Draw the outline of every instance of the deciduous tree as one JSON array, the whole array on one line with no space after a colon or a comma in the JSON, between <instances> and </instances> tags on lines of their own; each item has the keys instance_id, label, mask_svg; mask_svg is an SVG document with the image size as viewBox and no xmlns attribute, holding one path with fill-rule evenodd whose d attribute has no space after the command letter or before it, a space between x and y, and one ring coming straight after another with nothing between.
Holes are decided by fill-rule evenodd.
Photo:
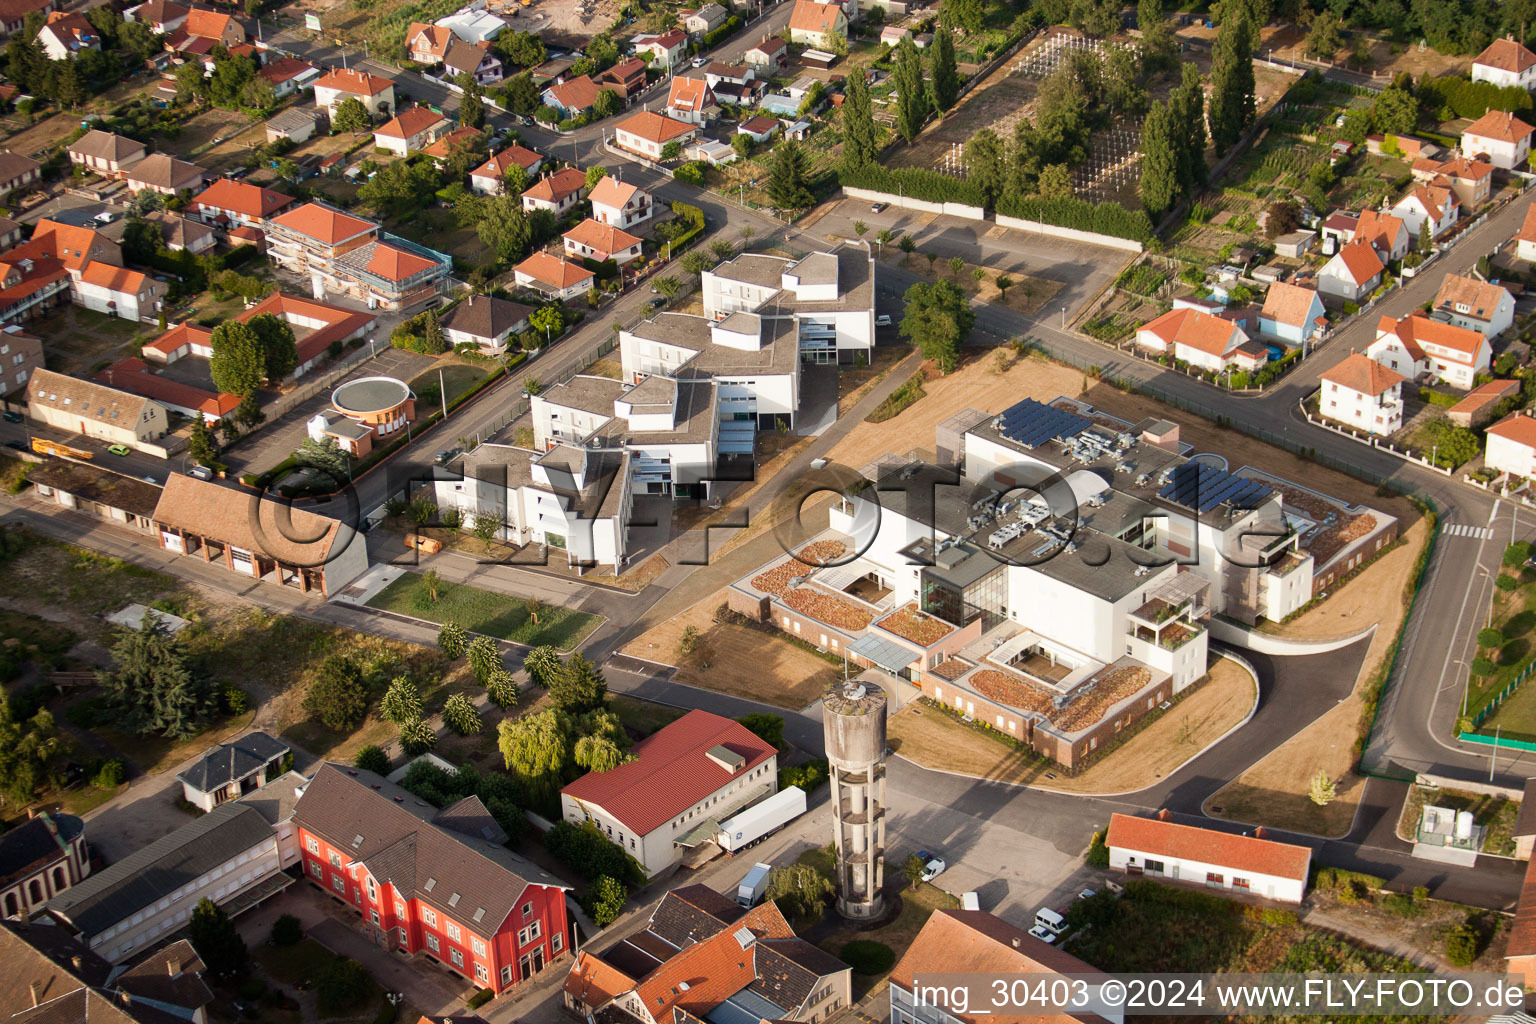
<instances>
[{"instance_id":1,"label":"deciduous tree","mask_svg":"<svg viewBox=\"0 0 1536 1024\"><path fill-rule=\"evenodd\" d=\"M561 663L557 652L553 646L542 645L532 649L525 657L523 666L534 684L543 687L548 687L550 681L561 668Z\"/></svg>"},{"instance_id":2,"label":"deciduous tree","mask_svg":"<svg viewBox=\"0 0 1536 1024\"><path fill-rule=\"evenodd\" d=\"M456 693L447 698L441 715L446 725L460 735L477 735L483 727L480 713L468 696L463 693Z\"/></svg>"},{"instance_id":3,"label":"deciduous tree","mask_svg":"<svg viewBox=\"0 0 1536 1024\"><path fill-rule=\"evenodd\" d=\"M247 324L228 319L214 328L210 342L212 349L209 368L214 385L221 391L243 397L253 395L266 378L265 352L260 336Z\"/></svg>"},{"instance_id":4,"label":"deciduous tree","mask_svg":"<svg viewBox=\"0 0 1536 1024\"><path fill-rule=\"evenodd\" d=\"M333 129L358 134L368 130L372 125L372 119L367 108L361 100L350 96L343 99L336 105L332 120Z\"/></svg>"},{"instance_id":5,"label":"deciduous tree","mask_svg":"<svg viewBox=\"0 0 1536 1024\"><path fill-rule=\"evenodd\" d=\"M893 76L896 92L896 129L905 141L911 142L919 132L927 116L929 108L929 96L924 84L921 61L916 47L910 36L902 39L896 50L896 62Z\"/></svg>"},{"instance_id":6,"label":"deciduous tree","mask_svg":"<svg viewBox=\"0 0 1536 1024\"><path fill-rule=\"evenodd\" d=\"M328 729L337 732L349 731L361 723L367 709L367 687L360 668L352 658L344 654L332 654L325 659L317 673L317 677L304 699L303 708Z\"/></svg>"},{"instance_id":7,"label":"deciduous tree","mask_svg":"<svg viewBox=\"0 0 1536 1024\"><path fill-rule=\"evenodd\" d=\"M955 105L959 93L960 81L956 63L952 28L947 17L941 17L930 51L930 80L932 105L941 115Z\"/></svg>"},{"instance_id":8,"label":"deciduous tree","mask_svg":"<svg viewBox=\"0 0 1536 1024\"><path fill-rule=\"evenodd\" d=\"M211 900L205 897L198 902L188 924L188 937L208 975L216 981L227 983L241 979L248 969L249 960L248 950L228 915Z\"/></svg>"},{"instance_id":9,"label":"deciduous tree","mask_svg":"<svg viewBox=\"0 0 1536 1024\"><path fill-rule=\"evenodd\" d=\"M854 74L849 78L843 103L840 109L843 128L842 166L847 169L857 169L874 161L879 152L878 131L873 120L872 103L864 74Z\"/></svg>"},{"instance_id":10,"label":"deciduous tree","mask_svg":"<svg viewBox=\"0 0 1536 1024\"><path fill-rule=\"evenodd\" d=\"M490 676L492 671L503 666L500 650L495 641L488 636L477 636L466 646L466 654L470 667L476 678L482 685Z\"/></svg>"},{"instance_id":11,"label":"deciduous tree","mask_svg":"<svg viewBox=\"0 0 1536 1024\"><path fill-rule=\"evenodd\" d=\"M451 660L456 660L463 655L469 641L468 633L462 625L450 620L440 626L438 637L438 644L441 651Z\"/></svg>"},{"instance_id":12,"label":"deciduous tree","mask_svg":"<svg viewBox=\"0 0 1536 1024\"><path fill-rule=\"evenodd\" d=\"M959 351L974 324L975 316L960 289L949 281L920 282L911 286L904 295L905 313L900 324L900 333L920 348L925 359L932 360L944 374L952 372L958 364Z\"/></svg>"},{"instance_id":13,"label":"deciduous tree","mask_svg":"<svg viewBox=\"0 0 1536 1024\"><path fill-rule=\"evenodd\" d=\"M422 718L424 713L424 703L417 686L408 676L401 675L394 678L387 689L380 705L380 715L387 721L400 725L411 720Z\"/></svg>"},{"instance_id":14,"label":"deciduous tree","mask_svg":"<svg viewBox=\"0 0 1536 1024\"><path fill-rule=\"evenodd\" d=\"M1180 192L1179 169L1179 151L1182 143L1177 134L1174 113L1161 102L1153 102L1142 127L1142 154L1140 185L1140 194L1143 204L1154 221L1160 220L1175 203Z\"/></svg>"},{"instance_id":15,"label":"deciduous tree","mask_svg":"<svg viewBox=\"0 0 1536 1024\"><path fill-rule=\"evenodd\" d=\"M1212 84L1209 119L1212 140L1219 155L1228 152L1254 124L1256 115L1254 74L1252 64L1252 40L1249 20L1245 17L1228 17L1219 27L1211 76Z\"/></svg>"}]
</instances>

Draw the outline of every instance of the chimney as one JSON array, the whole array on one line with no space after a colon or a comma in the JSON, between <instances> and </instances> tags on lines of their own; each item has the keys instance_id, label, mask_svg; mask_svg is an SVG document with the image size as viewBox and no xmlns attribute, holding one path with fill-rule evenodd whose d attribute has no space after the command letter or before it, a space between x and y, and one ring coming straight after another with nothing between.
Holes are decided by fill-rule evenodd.
<instances>
[{"instance_id":1,"label":"chimney","mask_svg":"<svg viewBox=\"0 0 1536 1024\"><path fill-rule=\"evenodd\" d=\"M178 956L173 955L166 960L167 973L171 977L178 977L183 971L184 967L182 959Z\"/></svg>"},{"instance_id":2,"label":"chimney","mask_svg":"<svg viewBox=\"0 0 1536 1024\"><path fill-rule=\"evenodd\" d=\"M30 985L30 992L32 1007L38 1007L41 1001L40 997L43 989L43 983L39 981L33 981Z\"/></svg>"},{"instance_id":3,"label":"chimney","mask_svg":"<svg viewBox=\"0 0 1536 1024\"><path fill-rule=\"evenodd\" d=\"M1016 936L1011 939L1013 948L1021 948L1021 939Z\"/></svg>"},{"instance_id":4,"label":"chimney","mask_svg":"<svg viewBox=\"0 0 1536 1024\"><path fill-rule=\"evenodd\" d=\"M1171 821L1172 817L1171 813L1166 807L1158 811L1157 816L1158 820L1165 821Z\"/></svg>"},{"instance_id":5,"label":"chimney","mask_svg":"<svg viewBox=\"0 0 1536 1024\"><path fill-rule=\"evenodd\" d=\"M71 962L72 966L77 973L83 970L83 959L81 955L76 954L71 956Z\"/></svg>"},{"instance_id":6,"label":"chimney","mask_svg":"<svg viewBox=\"0 0 1536 1024\"><path fill-rule=\"evenodd\" d=\"M1260 839L1268 839L1268 831L1262 826L1257 826L1254 831L1254 837Z\"/></svg>"}]
</instances>

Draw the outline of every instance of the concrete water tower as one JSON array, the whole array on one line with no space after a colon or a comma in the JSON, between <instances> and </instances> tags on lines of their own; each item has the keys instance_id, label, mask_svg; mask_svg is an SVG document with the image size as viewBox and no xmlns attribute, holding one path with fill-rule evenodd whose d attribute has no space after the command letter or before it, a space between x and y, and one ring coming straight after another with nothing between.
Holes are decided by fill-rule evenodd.
<instances>
[{"instance_id":1,"label":"concrete water tower","mask_svg":"<svg viewBox=\"0 0 1536 1024\"><path fill-rule=\"evenodd\" d=\"M845 918L870 919L881 914L886 832L886 693L878 684L855 681L835 685L823 698L826 755L830 766L837 866L837 909Z\"/></svg>"}]
</instances>

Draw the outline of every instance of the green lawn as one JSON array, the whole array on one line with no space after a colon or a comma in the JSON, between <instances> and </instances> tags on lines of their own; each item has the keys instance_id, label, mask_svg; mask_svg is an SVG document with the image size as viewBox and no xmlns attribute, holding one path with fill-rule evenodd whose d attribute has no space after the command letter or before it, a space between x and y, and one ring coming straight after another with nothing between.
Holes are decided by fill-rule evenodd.
<instances>
[{"instance_id":1,"label":"green lawn","mask_svg":"<svg viewBox=\"0 0 1536 1024\"><path fill-rule=\"evenodd\" d=\"M487 376L489 369L461 363L446 363L423 372L413 379L409 385L422 404L418 411L418 415L427 415L434 411L441 411L442 392L439 388L439 373L448 403L452 403L456 397L467 391Z\"/></svg>"},{"instance_id":2,"label":"green lawn","mask_svg":"<svg viewBox=\"0 0 1536 1024\"><path fill-rule=\"evenodd\" d=\"M631 697L611 694L608 699L610 709L616 712L625 726L645 736L675 721L686 713L684 709Z\"/></svg>"},{"instance_id":3,"label":"green lawn","mask_svg":"<svg viewBox=\"0 0 1536 1024\"><path fill-rule=\"evenodd\" d=\"M1477 654L1493 662L1496 671L1486 676L1471 675L1465 701L1466 715L1474 715L1509 684L1529 662L1532 652L1532 633L1536 628L1536 578L1528 571L1521 570L1517 575L1521 585L1509 593L1495 589L1491 609L1491 626L1502 633L1504 641L1498 649L1480 649ZM1536 693L1527 682L1517 689L1478 729L1492 735L1497 725L1503 734L1515 738L1536 740Z\"/></svg>"},{"instance_id":4,"label":"green lawn","mask_svg":"<svg viewBox=\"0 0 1536 1024\"><path fill-rule=\"evenodd\" d=\"M431 601L421 574L407 572L368 601L369 606L440 623L454 620L468 630L532 646L549 645L563 651L571 650L591 633L601 621L602 617L557 606L546 605L540 610L537 625L530 619L524 599L466 585L443 582L439 584L438 601Z\"/></svg>"},{"instance_id":5,"label":"green lawn","mask_svg":"<svg viewBox=\"0 0 1536 1024\"><path fill-rule=\"evenodd\" d=\"M181 585L170 576L111 557L21 531L28 548L25 554L0 574L0 594L28 606L49 605L87 615L110 614L134 602L153 604L156 599L178 593Z\"/></svg>"}]
</instances>

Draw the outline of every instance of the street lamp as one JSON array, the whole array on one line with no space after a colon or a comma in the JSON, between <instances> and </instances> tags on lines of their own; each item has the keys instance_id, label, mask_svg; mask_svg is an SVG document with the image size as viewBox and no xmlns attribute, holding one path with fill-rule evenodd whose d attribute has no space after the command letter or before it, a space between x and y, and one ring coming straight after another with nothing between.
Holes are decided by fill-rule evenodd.
<instances>
[{"instance_id":1,"label":"street lamp","mask_svg":"<svg viewBox=\"0 0 1536 1024\"><path fill-rule=\"evenodd\" d=\"M1065 316L1066 308L1061 306L1061 329L1064 330L1065 328Z\"/></svg>"}]
</instances>

